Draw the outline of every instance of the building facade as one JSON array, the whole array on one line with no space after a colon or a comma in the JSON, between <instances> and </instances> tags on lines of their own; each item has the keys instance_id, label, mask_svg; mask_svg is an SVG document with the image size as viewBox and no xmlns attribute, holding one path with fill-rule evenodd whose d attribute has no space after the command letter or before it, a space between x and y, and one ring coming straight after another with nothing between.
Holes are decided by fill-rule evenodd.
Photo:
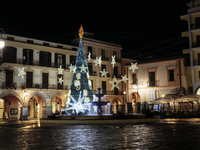
<instances>
[{"instance_id":1,"label":"building facade","mask_svg":"<svg viewBox=\"0 0 200 150\"><path fill-rule=\"evenodd\" d=\"M187 21L188 26L188 30L183 32L182 33L182 37L188 37L189 39L189 48L183 50L183 54L188 54L188 56L186 60L188 62L186 66L186 74L188 78L187 80L189 81L188 83L189 85L187 86L191 87L192 92L196 94L199 94L200 84L200 0L196 0L188 3L187 2L187 6L190 8L187 10L187 14L185 15L180 16L181 20L183 20Z\"/></svg>"},{"instance_id":2,"label":"building facade","mask_svg":"<svg viewBox=\"0 0 200 150\"><path fill-rule=\"evenodd\" d=\"M3 39L5 42L5 47L0 50L0 54L1 66L6 68L6 72L1 74L1 79L0 86L2 87L0 91L0 118L17 119L26 119L27 117L36 118L45 118L55 112L56 110L61 112L64 108L68 107L66 103L69 97L68 93L69 91L73 74L69 71L69 66L75 64L78 47L75 46L56 43L23 37L5 34L3 34ZM121 59L121 46L96 40L85 39L83 38L84 47L86 54L90 51L92 57L90 61L88 61L88 66L93 86L94 94L96 93L96 89L100 86L103 90L102 91L105 95L102 99L112 102L113 107L111 108L114 114L116 111L116 105L124 105L123 99L124 97L121 90L110 90L109 80L112 80L113 76L121 77L121 61L118 60L113 69L111 66L111 56L115 54L117 59ZM102 56L102 63L101 67L95 65L93 61L95 60L97 56ZM108 77L101 77L99 71L105 68L108 73ZM21 68L24 68L25 76L18 76ZM60 66L64 69L63 74L64 75L58 74ZM62 84L58 83L58 78L62 78L63 80Z\"/></svg>"},{"instance_id":3,"label":"building facade","mask_svg":"<svg viewBox=\"0 0 200 150\"><path fill-rule=\"evenodd\" d=\"M130 62L135 63L137 60L123 59L124 66L123 73L127 75L129 79L126 85L124 83L124 89L126 89L126 110L130 112L137 113L141 113L141 103L145 101L149 104L149 108L152 110L157 111L163 110L163 104L165 110L175 110L174 104L178 108L178 102L173 98L167 98L168 95L178 95L180 90L184 95L184 90L187 90L188 85L185 73L185 68L183 62L183 58L169 58L171 59L159 60L155 61L143 62L138 61L137 64L138 68L134 72L130 69L131 65ZM133 110L130 110L132 105Z\"/></svg>"}]
</instances>

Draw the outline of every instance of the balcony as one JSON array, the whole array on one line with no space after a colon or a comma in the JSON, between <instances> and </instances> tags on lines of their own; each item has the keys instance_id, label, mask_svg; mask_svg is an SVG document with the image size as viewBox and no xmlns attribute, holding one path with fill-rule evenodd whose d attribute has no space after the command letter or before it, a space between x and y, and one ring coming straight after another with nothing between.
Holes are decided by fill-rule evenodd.
<instances>
[{"instance_id":1,"label":"balcony","mask_svg":"<svg viewBox=\"0 0 200 150\"><path fill-rule=\"evenodd\" d=\"M38 61L29 61L21 59L13 59L0 57L0 62L13 63L15 63L25 65L30 65L39 66L50 67L55 68L59 68L60 66L61 65L63 69L69 69L70 64L69 66L69 64L65 64L51 63L42 63Z\"/></svg>"},{"instance_id":2,"label":"balcony","mask_svg":"<svg viewBox=\"0 0 200 150\"><path fill-rule=\"evenodd\" d=\"M102 57L101 60L105 61L109 61L109 58L107 57Z\"/></svg>"},{"instance_id":3,"label":"balcony","mask_svg":"<svg viewBox=\"0 0 200 150\"><path fill-rule=\"evenodd\" d=\"M198 29L200 28L200 25L198 24L191 24L191 30Z\"/></svg>"},{"instance_id":4,"label":"balcony","mask_svg":"<svg viewBox=\"0 0 200 150\"><path fill-rule=\"evenodd\" d=\"M147 81L148 88L149 87L158 87L159 85L159 81L161 80L156 80L158 81Z\"/></svg>"},{"instance_id":5,"label":"balcony","mask_svg":"<svg viewBox=\"0 0 200 150\"><path fill-rule=\"evenodd\" d=\"M111 77L114 78L114 76L117 78L121 78L121 75L119 74L115 74Z\"/></svg>"},{"instance_id":6,"label":"balcony","mask_svg":"<svg viewBox=\"0 0 200 150\"><path fill-rule=\"evenodd\" d=\"M92 72L89 72L89 75L92 76L97 76L97 75L96 71Z\"/></svg>"},{"instance_id":7,"label":"balcony","mask_svg":"<svg viewBox=\"0 0 200 150\"><path fill-rule=\"evenodd\" d=\"M68 90L68 85L63 85L63 86L52 84L45 84L31 83L23 83L21 87L22 89L31 88L42 89L46 89L61 90Z\"/></svg>"},{"instance_id":8,"label":"balcony","mask_svg":"<svg viewBox=\"0 0 200 150\"><path fill-rule=\"evenodd\" d=\"M17 89L17 83L15 82L2 82L2 89Z\"/></svg>"},{"instance_id":9,"label":"balcony","mask_svg":"<svg viewBox=\"0 0 200 150\"><path fill-rule=\"evenodd\" d=\"M119 92L118 90L118 92L112 91L105 91L104 93L103 89L100 93L102 94L109 95L123 95L123 92ZM93 94L98 94L99 91L95 90L93 90Z\"/></svg>"},{"instance_id":10,"label":"balcony","mask_svg":"<svg viewBox=\"0 0 200 150\"><path fill-rule=\"evenodd\" d=\"M192 48L199 47L200 47L200 41L198 42L193 42L192 44Z\"/></svg>"},{"instance_id":11,"label":"balcony","mask_svg":"<svg viewBox=\"0 0 200 150\"><path fill-rule=\"evenodd\" d=\"M200 65L200 60L194 60L193 63L194 66Z\"/></svg>"}]
</instances>

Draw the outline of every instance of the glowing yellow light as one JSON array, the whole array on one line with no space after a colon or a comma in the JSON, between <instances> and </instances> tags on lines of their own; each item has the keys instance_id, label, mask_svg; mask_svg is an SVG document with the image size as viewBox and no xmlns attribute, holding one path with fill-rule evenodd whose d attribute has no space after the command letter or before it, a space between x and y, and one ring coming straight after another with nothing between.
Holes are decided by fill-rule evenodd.
<instances>
[{"instance_id":1,"label":"glowing yellow light","mask_svg":"<svg viewBox=\"0 0 200 150\"><path fill-rule=\"evenodd\" d=\"M0 49L4 47L5 43L4 41L0 40Z\"/></svg>"}]
</instances>

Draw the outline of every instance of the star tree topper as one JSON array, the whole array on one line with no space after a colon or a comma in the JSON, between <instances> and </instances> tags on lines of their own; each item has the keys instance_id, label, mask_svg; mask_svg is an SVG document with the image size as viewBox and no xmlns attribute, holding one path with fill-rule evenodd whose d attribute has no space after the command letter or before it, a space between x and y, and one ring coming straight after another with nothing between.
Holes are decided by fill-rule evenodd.
<instances>
[{"instance_id":1,"label":"star tree topper","mask_svg":"<svg viewBox=\"0 0 200 150\"><path fill-rule=\"evenodd\" d=\"M58 81L59 79L58 83L63 84L61 83L65 81L61 78L63 77L58 78Z\"/></svg>"},{"instance_id":2,"label":"star tree topper","mask_svg":"<svg viewBox=\"0 0 200 150\"><path fill-rule=\"evenodd\" d=\"M111 63L113 66L114 69L114 64L116 63L115 58L115 54L113 57L112 55L112 61Z\"/></svg>"},{"instance_id":3,"label":"star tree topper","mask_svg":"<svg viewBox=\"0 0 200 150\"><path fill-rule=\"evenodd\" d=\"M118 90L119 89L119 85L118 85L120 81L119 79L118 81L114 75L113 81L110 81L108 82L112 84L111 90L115 88L115 86Z\"/></svg>"},{"instance_id":4,"label":"star tree topper","mask_svg":"<svg viewBox=\"0 0 200 150\"><path fill-rule=\"evenodd\" d=\"M81 69L81 72L86 72L86 69L89 67L84 67L84 64L82 64L82 67L78 67Z\"/></svg>"},{"instance_id":5,"label":"star tree topper","mask_svg":"<svg viewBox=\"0 0 200 150\"><path fill-rule=\"evenodd\" d=\"M23 80L23 76L26 75L26 72L24 72L24 66L22 69L18 68L19 72L18 76L21 76Z\"/></svg>"},{"instance_id":6,"label":"star tree topper","mask_svg":"<svg viewBox=\"0 0 200 150\"><path fill-rule=\"evenodd\" d=\"M103 71L100 71L101 75L101 77L104 77L102 76L107 77L107 72L108 74L107 70L106 72L104 68Z\"/></svg>"},{"instance_id":7,"label":"star tree topper","mask_svg":"<svg viewBox=\"0 0 200 150\"><path fill-rule=\"evenodd\" d=\"M64 68L63 70L61 64L59 69L58 67L58 69L59 73L57 74L62 74L63 76L63 72Z\"/></svg>"},{"instance_id":8,"label":"star tree topper","mask_svg":"<svg viewBox=\"0 0 200 150\"><path fill-rule=\"evenodd\" d=\"M138 69L137 65L136 67L137 63L137 61L135 64L131 63L131 67L128 69L131 69L134 73L135 69Z\"/></svg>"},{"instance_id":9,"label":"star tree topper","mask_svg":"<svg viewBox=\"0 0 200 150\"><path fill-rule=\"evenodd\" d=\"M127 79L126 75L120 77L122 77L122 80L120 81L124 81L126 84L126 80L128 80L128 77Z\"/></svg>"}]
</instances>

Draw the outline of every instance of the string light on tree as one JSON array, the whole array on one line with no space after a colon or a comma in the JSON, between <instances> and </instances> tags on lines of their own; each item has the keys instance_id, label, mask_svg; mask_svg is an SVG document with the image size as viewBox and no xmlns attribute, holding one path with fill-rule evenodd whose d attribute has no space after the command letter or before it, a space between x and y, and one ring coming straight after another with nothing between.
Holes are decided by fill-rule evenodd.
<instances>
[{"instance_id":1,"label":"string light on tree","mask_svg":"<svg viewBox=\"0 0 200 150\"><path fill-rule=\"evenodd\" d=\"M103 71L100 71L101 75L101 77L104 77L102 76L107 77L107 72L108 74L107 70L106 72L104 68Z\"/></svg>"},{"instance_id":2,"label":"string light on tree","mask_svg":"<svg viewBox=\"0 0 200 150\"><path fill-rule=\"evenodd\" d=\"M120 81L124 81L126 84L126 80L128 80L128 77L127 79L126 75L120 77L122 77L122 80Z\"/></svg>"},{"instance_id":3,"label":"string light on tree","mask_svg":"<svg viewBox=\"0 0 200 150\"><path fill-rule=\"evenodd\" d=\"M64 81L61 76L59 79L58 77L58 84L59 82L62 86L62 82L64 82Z\"/></svg>"},{"instance_id":4,"label":"string light on tree","mask_svg":"<svg viewBox=\"0 0 200 150\"><path fill-rule=\"evenodd\" d=\"M59 73L57 73L63 75L63 72L64 68L63 70L61 64L59 69L58 67L58 69Z\"/></svg>"},{"instance_id":5,"label":"string light on tree","mask_svg":"<svg viewBox=\"0 0 200 150\"><path fill-rule=\"evenodd\" d=\"M19 72L18 76L21 76L23 80L23 76L26 75L26 72L24 72L24 66L22 69L18 68Z\"/></svg>"},{"instance_id":6,"label":"string light on tree","mask_svg":"<svg viewBox=\"0 0 200 150\"><path fill-rule=\"evenodd\" d=\"M113 57L112 55L112 60L111 64L113 65L113 69L116 62L115 59L115 54Z\"/></svg>"},{"instance_id":7,"label":"string light on tree","mask_svg":"<svg viewBox=\"0 0 200 150\"><path fill-rule=\"evenodd\" d=\"M112 84L111 90L115 88L115 86L118 90L119 89L119 85L118 85L121 80L117 80L115 76L114 75L113 81L109 81L110 84Z\"/></svg>"},{"instance_id":8,"label":"string light on tree","mask_svg":"<svg viewBox=\"0 0 200 150\"><path fill-rule=\"evenodd\" d=\"M135 64L131 63L131 67L128 69L131 69L134 73L135 69L138 69L137 65L136 67L137 63L137 61Z\"/></svg>"}]
</instances>

